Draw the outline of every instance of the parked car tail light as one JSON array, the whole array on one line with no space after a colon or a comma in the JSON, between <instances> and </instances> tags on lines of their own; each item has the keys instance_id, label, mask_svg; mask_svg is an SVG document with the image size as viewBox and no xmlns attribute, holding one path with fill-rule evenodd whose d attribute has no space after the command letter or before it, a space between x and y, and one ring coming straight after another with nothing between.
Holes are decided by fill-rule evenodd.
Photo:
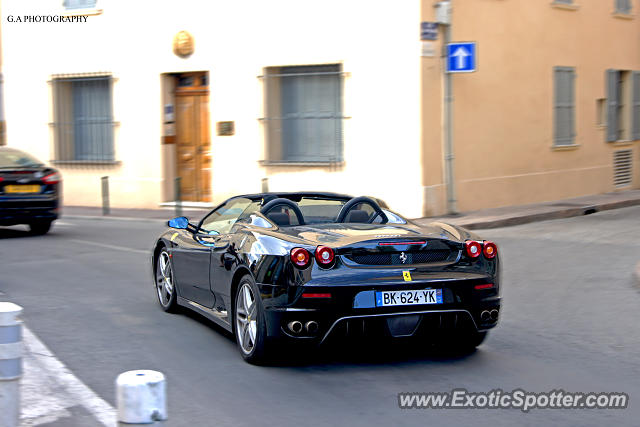
<instances>
[{"instance_id":1,"label":"parked car tail light","mask_svg":"<svg viewBox=\"0 0 640 427\"><path fill-rule=\"evenodd\" d=\"M334 251L330 248L326 246L317 246L315 253L315 257L319 265L326 268L330 267L333 263L335 259Z\"/></svg>"},{"instance_id":2,"label":"parked car tail light","mask_svg":"<svg viewBox=\"0 0 640 427\"><path fill-rule=\"evenodd\" d=\"M61 180L61 175L58 173L52 173L42 178L42 182L46 184L56 184L60 182Z\"/></svg>"},{"instance_id":3,"label":"parked car tail light","mask_svg":"<svg viewBox=\"0 0 640 427\"><path fill-rule=\"evenodd\" d=\"M0 177L0 183L5 179L2 177Z\"/></svg>"},{"instance_id":4,"label":"parked car tail light","mask_svg":"<svg viewBox=\"0 0 640 427\"><path fill-rule=\"evenodd\" d=\"M298 268L303 269L309 266L311 260L311 256L309 252L303 248L293 248L290 252L290 259Z\"/></svg>"},{"instance_id":5,"label":"parked car tail light","mask_svg":"<svg viewBox=\"0 0 640 427\"><path fill-rule=\"evenodd\" d=\"M482 247L481 243L477 241L467 240L465 243L466 252L468 256L474 259L479 257L482 251Z\"/></svg>"},{"instance_id":6,"label":"parked car tail light","mask_svg":"<svg viewBox=\"0 0 640 427\"><path fill-rule=\"evenodd\" d=\"M483 246L483 253L486 258L489 259L495 258L497 254L497 248L496 244L490 241L484 241Z\"/></svg>"},{"instance_id":7,"label":"parked car tail light","mask_svg":"<svg viewBox=\"0 0 640 427\"><path fill-rule=\"evenodd\" d=\"M494 284L492 283L489 283L485 284L479 284L474 286L475 291L476 290L479 290L490 289L494 287Z\"/></svg>"}]
</instances>

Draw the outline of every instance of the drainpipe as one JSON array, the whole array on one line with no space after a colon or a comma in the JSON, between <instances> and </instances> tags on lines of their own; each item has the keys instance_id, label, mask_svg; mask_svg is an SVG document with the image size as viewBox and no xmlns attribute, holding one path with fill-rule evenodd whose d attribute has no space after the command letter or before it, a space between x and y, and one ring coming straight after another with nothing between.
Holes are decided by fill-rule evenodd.
<instances>
[{"instance_id":1,"label":"drainpipe","mask_svg":"<svg viewBox=\"0 0 640 427\"><path fill-rule=\"evenodd\" d=\"M445 177L445 183L447 195L447 214L458 214L455 183L454 164L453 118L453 87L452 74L446 72L447 51L447 47L451 40L451 2L448 0L435 3L436 11L436 20L443 29L443 44L442 49L444 81L444 98L443 102L444 110L444 151Z\"/></svg>"}]
</instances>

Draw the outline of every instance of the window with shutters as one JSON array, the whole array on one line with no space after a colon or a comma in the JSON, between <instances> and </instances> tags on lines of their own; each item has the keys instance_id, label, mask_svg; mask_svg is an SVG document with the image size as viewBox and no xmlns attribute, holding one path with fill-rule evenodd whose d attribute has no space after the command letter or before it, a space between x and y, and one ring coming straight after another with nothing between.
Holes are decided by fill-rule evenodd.
<instances>
[{"instance_id":1,"label":"window with shutters","mask_svg":"<svg viewBox=\"0 0 640 427\"><path fill-rule=\"evenodd\" d=\"M575 69L572 67L554 67L554 146L566 146L575 144Z\"/></svg>"},{"instance_id":2,"label":"window with shutters","mask_svg":"<svg viewBox=\"0 0 640 427\"><path fill-rule=\"evenodd\" d=\"M630 14L632 10L632 4L631 0L615 0L615 13L624 14Z\"/></svg>"},{"instance_id":3,"label":"window with shutters","mask_svg":"<svg viewBox=\"0 0 640 427\"><path fill-rule=\"evenodd\" d=\"M276 67L267 68L263 78L265 86L265 105L266 117L261 119L265 125L266 141L266 159L262 162L267 164L290 163L316 164L341 162L343 158L343 129L342 95L343 75L340 64L325 65Z\"/></svg>"},{"instance_id":4,"label":"window with shutters","mask_svg":"<svg viewBox=\"0 0 640 427\"><path fill-rule=\"evenodd\" d=\"M607 141L612 142L619 141L640 140L640 71L616 70L607 70L606 76L607 90Z\"/></svg>"},{"instance_id":5,"label":"window with shutters","mask_svg":"<svg viewBox=\"0 0 640 427\"><path fill-rule=\"evenodd\" d=\"M53 94L53 112L54 120L52 124L54 131L54 163L114 163L114 155L112 101L112 80L111 76L89 74L70 77L56 77L52 80Z\"/></svg>"}]
</instances>

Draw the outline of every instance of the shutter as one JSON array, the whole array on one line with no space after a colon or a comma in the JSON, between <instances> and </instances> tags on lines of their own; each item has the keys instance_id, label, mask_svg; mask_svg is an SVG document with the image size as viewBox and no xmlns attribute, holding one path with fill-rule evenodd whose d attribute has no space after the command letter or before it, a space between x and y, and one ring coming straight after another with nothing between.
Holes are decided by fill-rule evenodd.
<instances>
[{"instance_id":1,"label":"shutter","mask_svg":"<svg viewBox=\"0 0 640 427\"><path fill-rule=\"evenodd\" d=\"M575 144L575 138L576 134L575 129L575 83L576 74L574 69L570 69L567 73L568 95L569 97L567 101L568 119L568 132L570 140L569 144Z\"/></svg>"},{"instance_id":2,"label":"shutter","mask_svg":"<svg viewBox=\"0 0 640 427\"><path fill-rule=\"evenodd\" d=\"M616 0L616 11L617 13L628 14L631 12L631 4L630 0Z\"/></svg>"},{"instance_id":3,"label":"shutter","mask_svg":"<svg viewBox=\"0 0 640 427\"><path fill-rule=\"evenodd\" d=\"M618 124L617 115L617 107L618 103L617 96L617 91L619 72L619 70L606 70L607 98L607 124L606 139L609 143L617 140L617 122Z\"/></svg>"},{"instance_id":4,"label":"shutter","mask_svg":"<svg viewBox=\"0 0 640 427\"><path fill-rule=\"evenodd\" d=\"M574 69L565 67L555 67L554 72L554 145L571 145L574 143L575 129L575 121L574 114L575 110L574 99Z\"/></svg>"},{"instance_id":5,"label":"shutter","mask_svg":"<svg viewBox=\"0 0 640 427\"><path fill-rule=\"evenodd\" d=\"M633 140L640 140L640 71L633 71L632 74L632 105L631 112L632 110L631 127L632 127L631 138Z\"/></svg>"},{"instance_id":6,"label":"shutter","mask_svg":"<svg viewBox=\"0 0 640 427\"><path fill-rule=\"evenodd\" d=\"M339 141L335 140L341 129L336 127L336 122L341 120L342 112L336 108L340 105L340 86L341 82L340 69L338 65L319 65L317 66L289 67L282 67L281 88L282 112L283 124L282 128L283 160L288 161L317 162L325 162L341 160L341 152L337 151Z\"/></svg>"}]
</instances>

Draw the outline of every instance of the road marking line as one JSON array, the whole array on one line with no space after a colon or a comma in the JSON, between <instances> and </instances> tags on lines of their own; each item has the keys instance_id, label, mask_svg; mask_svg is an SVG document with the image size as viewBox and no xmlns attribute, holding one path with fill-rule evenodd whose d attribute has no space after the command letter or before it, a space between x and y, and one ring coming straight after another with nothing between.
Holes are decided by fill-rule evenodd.
<instances>
[{"instance_id":1,"label":"road marking line","mask_svg":"<svg viewBox=\"0 0 640 427\"><path fill-rule=\"evenodd\" d=\"M23 337L25 345L30 354L56 383L64 388L70 396L86 409L101 423L106 426L113 427L116 423L116 410L80 380L59 360L52 353L28 328L23 325Z\"/></svg>"},{"instance_id":2,"label":"road marking line","mask_svg":"<svg viewBox=\"0 0 640 427\"><path fill-rule=\"evenodd\" d=\"M125 251L137 253L148 254L150 253L150 251L130 248L126 247L119 246L100 243L89 241L74 239L70 239L70 241L85 244L92 245L105 248L110 249L121 251Z\"/></svg>"}]
</instances>

